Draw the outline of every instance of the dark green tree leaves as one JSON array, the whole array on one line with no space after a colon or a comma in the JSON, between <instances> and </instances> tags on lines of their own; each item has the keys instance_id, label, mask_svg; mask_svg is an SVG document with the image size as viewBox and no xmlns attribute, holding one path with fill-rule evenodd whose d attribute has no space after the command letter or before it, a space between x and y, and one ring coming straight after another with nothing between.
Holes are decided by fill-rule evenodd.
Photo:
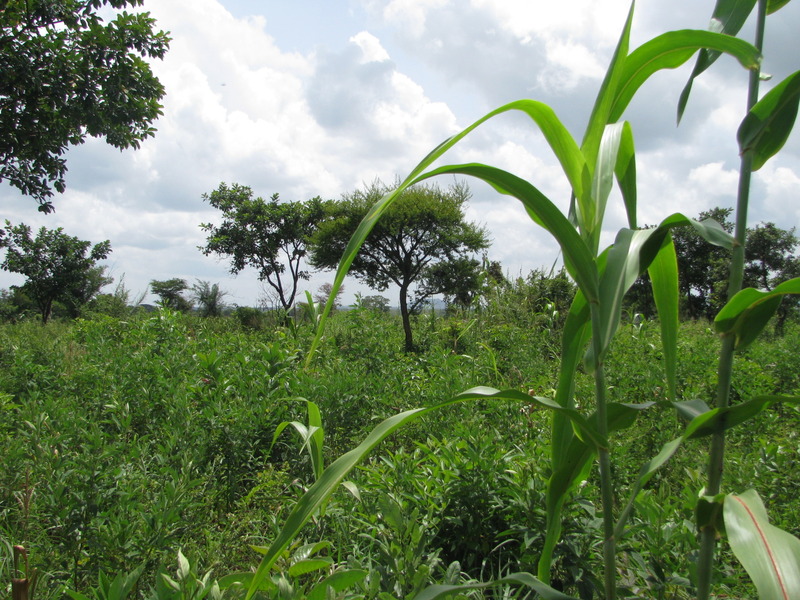
<instances>
[{"instance_id":1,"label":"dark green tree leaves","mask_svg":"<svg viewBox=\"0 0 800 600\"><path fill-rule=\"evenodd\" d=\"M469 263L470 254L488 247L489 241L486 232L476 225L465 221L463 208L471 195L466 184L457 184L444 190L434 185L408 188L375 224L352 263L351 272L373 288L383 292L391 284L398 286L400 308L404 329L406 350L414 349L409 315L433 294L444 293L452 297L468 295L470 290L461 289L463 282L456 283L454 273L466 274L472 266L477 273L477 263ZM362 190L358 190L345 196L342 201L330 205L328 217L323 221L313 239L311 263L318 268L333 269L338 265L350 239L372 207L389 189L377 182ZM409 302L413 286L418 286L413 301Z\"/></svg>"},{"instance_id":2,"label":"dark green tree leaves","mask_svg":"<svg viewBox=\"0 0 800 600\"><path fill-rule=\"evenodd\" d=\"M7 0L0 11L0 172L0 178L38 201L40 211L49 212L55 209L49 199L55 190L62 193L65 188L66 160L64 156L67 146L82 143L86 136L102 137L116 148L138 147L141 141L154 134L153 123L161 113L160 101L166 91L151 70L148 59L164 58L170 39L164 31L154 31L155 21L146 13L131 14L123 11L107 23L97 13L105 6L121 9L143 5L143 0Z\"/></svg>"},{"instance_id":3,"label":"dark green tree leaves","mask_svg":"<svg viewBox=\"0 0 800 600\"><path fill-rule=\"evenodd\" d=\"M6 248L5 259L0 266L3 270L24 275L27 280L19 289L29 296L38 306L43 323L47 323L52 313L54 301L63 301L72 311L89 301L110 279L104 276L103 269L96 265L97 261L104 259L111 253L110 241L105 241L92 246L91 242L80 240L64 233L62 228L51 230L42 227L34 239L30 227L24 224L13 226L6 220L5 230L0 230L0 248Z\"/></svg>"},{"instance_id":4,"label":"dark green tree leaves","mask_svg":"<svg viewBox=\"0 0 800 600\"><path fill-rule=\"evenodd\" d=\"M283 310L288 311L292 306L297 293L299 281L309 279L309 273L301 268L310 237L324 214L324 203L320 198L315 198L306 202L281 202L277 193L267 201L255 196L249 187L236 184L229 186L222 183L217 190L202 197L212 206L222 211L223 219L221 225L201 224L201 229L208 234L206 245L199 249L206 255L215 254L231 258L230 272L236 274L248 267L257 269L259 280L267 282Z\"/></svg>"}]
</instances>

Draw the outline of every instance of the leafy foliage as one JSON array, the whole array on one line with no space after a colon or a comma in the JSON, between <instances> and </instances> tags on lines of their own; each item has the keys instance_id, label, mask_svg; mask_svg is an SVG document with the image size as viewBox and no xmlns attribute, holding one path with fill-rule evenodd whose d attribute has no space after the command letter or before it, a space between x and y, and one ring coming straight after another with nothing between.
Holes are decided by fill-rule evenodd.
<instances>
[{"instance_id":1,"label":"leafy foliage","mask_svg":"<svg viewBox=\"0 0 800 600\"><path fill-rule=\"evenodd\" d=\"M198 280L192 287L192 291L193 297L198 306L201 316L208 317L217 317L221 316L225 307L224 299L228 292L221 290L218 283L212 285L209 281Z\"/></svg>"},{"instance_id":2,"label":"leafy foliage","mask_svg":"<svg viewBox=\"0 0 800 600\"><path fill-rule=\"evenodd\" d=\"M173 278L168 280L151 280L150 284L150 288L153 294L159 296L162 306L182 312L189 312L192 308L192 304L183 294L189 287L185 279L177 278Z\"/></svg>"},{"instance_id":3,"label":"leafy foliage","mask_svg":"<svg viewBox=\"0 0 800 600\"><path fill-rule=\"evenodd\" d=\"M24 275L27 279L21 288L38 306L43 324L47 322L51 315L54 301L62 301L71 308L73 315L94 296L111 280L104 275L104 268L96 266L97 261L107 258L111 251L110 242L106 241L93 245L88 241L83 241L64 233L62 227L51 231L42 226L34 239L30 227L24 224L13 226L7 219L5 229L0 231L0 248L6 248L6 255L1 267L7 271Z\"/></svg>"},{"instance_id":4,"label":"leafy foliage","mask_svg":"<svg viewBox=\"0 0 800 600\"><path fill-rule=\"evenodd\" d=\"M138 147L141 141L154 134L153 123L161 113L160 101L165 92L163 86L153 74L148 60L164 57L170 40L166 33L154 30L155 22L147 13L120 12L107 24L99 14L106 5L115 9L142 6L144 0L11 0L3 3L0 19L0 70L3 74L0 91L0 181L4 180L38 201L40 211L50 212L55 209L49 199L55 190L61 192L65 189L66 160L63 156L67 146L82 143L86 136L102 137L117 148Z\"/></svg>"},{"instance_id":5,"label":"leafy foliage","mask_svg":"<svg viewBox=\"0 0 800 600\"><path fill-rule=\"evenodd\" d=\"M410 352L414 347L410 316L431 296L438 293L462 294L465 283L457 277L466 270L474 274L477 263L468 259L471 253L487 248L489 244L486 232L477 226L464 220L464 206L471 194L465 184L456 184L445 190L433 185L409 188L367 237L362 252L353 260L352 273L375 289L383 292L391 283L399 287L399 303L405 338L405 349ZM319 268L332 269L336 267L349 240L372 206L389 189L378 181L364 189L345 195L341 201L329 205L327 216L312 239L311 264Z\"/></svg>"},{"instance_id":6,"label":"leafy foliage","mask_svg":"<svg viewBox=\"0 0 800 600\"><path fill-rule=\"evenodd\" d=\"M230 187L223 183L216 190L202 197L212 206L222 211L224 221L219 225L208 223L201 224L201 229L208 234L206 245L200 248L206 255L214 254L229 257L231 261L231 273L236 274L249 266L257 270L259 279L271 287L284 311L290 311L297 294L299 281L309 279L309 273L300 267L306 254L310 236L323 216L324 203L318 198L304 202L281 202L277 193L273 194L268 202L254 195L249 187L234 184Z\"/></svg>"}]
</instances>

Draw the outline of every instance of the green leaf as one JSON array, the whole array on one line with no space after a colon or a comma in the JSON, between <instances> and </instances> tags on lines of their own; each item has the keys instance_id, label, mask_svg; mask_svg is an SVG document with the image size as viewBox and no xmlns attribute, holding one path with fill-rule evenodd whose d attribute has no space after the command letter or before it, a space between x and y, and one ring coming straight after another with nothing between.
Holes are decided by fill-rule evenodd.
<instances>
[{"instance_id":1,"label":"green leaf","mask_svg":"<svg viewBox=\"0 0 800 600\"><path fill-rule=\"evenodd\" d=\"M677 341L679 325L679 279L676 252L671 235L666 235L658 252L648 268L654 299L658 314L661 333L662 348L669 398L673 400L677 398Z\"/></svg>"},{"instance_id":2,"label":"green leaf","mask_svg":"<svg viewBox=\"0 0 800 600\"><path fill-rule=\"evenodd\" d=\"M800 396L764 395L728 407L711 409L700 413L688 424L684 434L685 439L693 439L713 435L722 421L724 431L746 422L773 404L778 403L796 404L800 402Z\"/></svg>"},{"instance_id":3,"label":"green leaf","mask_svg":"<svg viewBox=\"0 0 800 600\"><path fill-rule=\"evenodd\" d=\"M595 165L602 138L607 124L616 120L609 117L622 78L623 70L628 54L631 29L635 3L632 1L624 27L608 68L603 82L598 92L581 146L581 150L585 159L590 166Z\"/></svg>"},{"instance_id":4,"label":"green leaf","mask_svg":"<svg viewBox=\"0 0 800 600\"><path fill-rule=\"evenodd\" d=\"M655 229L637 230L623 229L619 231L613 246L608 250L606 267L600 278L600 293L599 306L600 322L596 325L600 335L599 345L600 355L596 356L594 343L589 347L584 364L591 373L603 358L619 325L624 296L636 280L649 266L657 255L669 228L660 227Z\"/></svg>"},{"instance_id":5,"label":"green leaf","mask_svg":"<svg viewBox=\"0 0 800 600\"><path fill-rule=\"evenodd\" d=\"M797 116L800 99L800 71L797 71L782 81L771 90L751 109L738 130L737 137L741 153L751 152L753 156L753 171L758 170L783 147L790 134Z\"/></svg>"},{"instance_id":6,"label":"green leaf","mask_svg":"<svg viewBox=\"0 0 800 600\"><path fill-rule=\"evenodd\" d=\"M318 571L329 568L333 563L333 559L329 557L324 557L320 558L309 558L300 560L291 565L288 570L288 575L291 577L295 577L316 571Z\"/></svg>"},{"instance_id":7,"label":"green leaf","mask_svg":"<svg viewBox=\"0 0 800 600\"><path fill-rule=\"evenodd\" d=\"M790 0L767 0L767 14L772 14L778 11L784 6L789 3Z\"/></svg>"},{"instance_id":8,"label":"green leaf","mask_svg":"<svg viewBox=\"0 0 800 600\"><path fill-rule=\"evenodd\" d=\"M686 419L691 420L698 416L711 410L711 408L703 401L699 399L694 399L687 401L673 402L673 405L681 416Z\"/></svg>"},{"instance_id":9,"label":"green leaf","mask_svg":"<svg viewBox=\"0 0 800 600\"><path fill-rule=\"evenodd\" d=\"M735 349L740 350L746 349L759 335L777 309L783 296L789 294L800 294L800 278L795 278L779 284L773 291L760 291L753 288L745 288L730 299L717 315L714 322L716 331L721 334L728 335L732 334L736 336Z\"/></svg>"},{"instance_id":10,"label":"green leaf","mask_svg":"<svg viewBox=\"0 0 800 600\"><path fill-rule=\"evenodd\" d=\"M590 240L589 246L593 254L597 253L607 201L611 192L619 158L621 144L625 124L621 123L607 125L604 131L598 153L592 183L592 192L588 202L578 202L577 221L582 230L585 239Z\"/></svg>"},{"instance_id":11,"label":"green leaf","mask_svg":"<svg viewBox=\"0 0 800 600\"><path fill-rule=\"evenodd\" d=\"M307 600L325 600L328 588L333 589L337 593L344 591L365 579L368 573L366 570L351 569L335 572L313 587L307 596Z\"/></svg>"},{"instance_id":12,"label":"green leaf","mask_svg":"<svg viewBox=\"0 0 800 600\"><path fill-rule=\"evenodd\" d=\"M713 12L709 30L719 33L734 36L738 33L746 21L756 3L756 0L718 0ZM697 77L713 64L721 54L718 50L713 52L703 47L700 51L693 71L681 94L678 105L678 122L680 123L683 114L691 91L694 80Z\"/></svg>"},{"instance_id":13,"label":"green leaf","mask_svg":"<svg viewBox=\"0 0 800 600\"><path fill-rule=\"evenodd\" d=\"M530 183L512 174L497 168L481 164L446 165L434 170L419 179L426 178L442 174L462 174L476 177L488 183L499 192L519 199L528 211L536 217L538 223L553 235L561 248L567 270L590 301L597 298L598 286L596 269L592 253L570 222L552 202Z\"/></svg>"},{"instance_id":14,"label":"green leaf","mask_svg":"<svg viewBox=\"0 0 800 600\"><path fill-rule=\"evenodd\" d=\"M619 119L639 88L651 75L662 69L673 69L682 65L697 51L703 48L729 54L737 59L744 68L751 69L757 68L760 64L761 56L757 49L749 43L734 37L714 32L698 30L683 30L664 33L647 42L632 52L626 60L619 87L609 117L609 123Z\"/></svg>"},{"instance_id":15,"label":"green leaf","mask_svg":"<svg viewBox=\"0 0 800 600\"><path fill-rule=\"evenodd\" d=\"M528 587L545 600L576 600L575 598L564 594L550 587L529 573L515 573L483 584L478 582L455 585L433 585L426 588L416 595L414 600L436 600L449 595L466 592L472 590L484 589L501 585L515 584Z\"/></svg>"},{"instance_id":16,"label":"green leaf","mask_svg":"<svg viewBox=\"0 0 800 600\"><path fill-rule=\"evenodd\" d=\"M551 410L564 416L570 420L576 433L581 440L595 448L608 448L608 442L598 431L596 426L575 409L562 406L553 399L529 395L518 390L499 390L479 385L456 396L455 400L476 399L506 399L536 405Z\"/></svg>"},{"instance_id":17,"label":"green leaf","mask_svg":"<svg viewBox=\"0 0 800 600\"><path fill-rule=\"evenodd\" d=\"M587 169L583 155L572 136L550 107L543 103L531 100L519 100L502 106L479 119L462 131L441 143L422 160L401 183L397 189L385 195L375 204L364 218L346 247L336 272L328 300L321 315L318 328L307 355L305 366L309 367L322 336L325 323L333 307L336 296L359 249L377 221L406 188L431 176L422 174L427 168L472 131L491 118L513 110L524 112L537 124L560 163L576 195L582 196L586 185Z\"/></svg>"},{"instance_id":18,"label":"green leaf","mask_svg":"<svg viewBox=\"0 0 800 600\"><path fill-rule=\"evenodd\" d=\"M760 598L766 600L776 599L787 600L800 598L800 540L788 533L770 524L763 503L755 490L749 490L740 495L729 495L725 498L723 513L728 540L734 553L750 576L757 589Z\"/></svg>"},{"instance_id":19,"label":"green leaf","mask_svg":"<svg viewBox=\"0 0 800 600\"><path fill-rule=\"evenodd\" d=\"M632 129L628 122L624 122L615 169L615 173L625 206L628 220L628 226L632 229L637 229L637 198L636 175L635 147Z\"/></svg>"}]
</instances>

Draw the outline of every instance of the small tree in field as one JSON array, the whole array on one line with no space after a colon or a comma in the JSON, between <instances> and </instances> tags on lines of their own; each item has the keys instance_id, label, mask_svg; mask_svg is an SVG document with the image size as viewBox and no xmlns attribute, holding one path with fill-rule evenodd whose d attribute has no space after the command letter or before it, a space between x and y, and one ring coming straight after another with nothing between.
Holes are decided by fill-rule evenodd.
<instances>
[{"instance_id":1,"label":"small tree in field","mask_svg":"<svg viewBox=\"0 0 800 600\"><path fill-rule=\"evenodd\" d=\"M224 298L228 293L220 289L219 284L211 284L207 281L198 280L192 287L192 295L199 308L200 315L204 317L216 317L221 316L225 307Z\"/></svg>"},{"instance_id":2,"label":"small tree in field","mask_svg":"<svg viewBox=\"0 0 800 600\"><path fill-rule=\"evenodd\" d=\"M162 305L171 309L183 312L188 312L192 310L192 304L182 293L188 289L188 284L184 279L178 278L173 278L169 280L151 280L150 285L152 293L158 296Z\"/></svg>"},{"instance_id":3,"label":"small tree in field","mask_svg":"<svg viewBox=\"0 0 800 600\"><path fill-rule=\"evenodd\" d=\"M28 280L19 288L36 303L44 324L50 319L54 302L61 301L73 312L82 306L98 293L99 289L111 281L104 274L104 268L96 265L97 261L107 258L111 251L110 242L106 240L95 245L64 233L62 228L51 230L42 227L34 239L30 227L24 224L14 226L6 220L5 230L0 230L0 248L6 248L6 257L0 266L3 270L21 274Z\"/></svg>"},{"instance_id":4,"label":"small tree in field","mask_svg":"<svg viewBox=\"0 0 800 600\"><path fill-rule=\"evenodd\" d=\"M317 293L314 295L314 299L317 304L324 306L327 302L332 291L332 283L326 282L319 286ZM341 285L336 295L333 306L334 309L341 307L341 296L345 289L345 287Z\"/></svg>"},{"instance_id":5,"label":"small tree in field","mask_svg":"<svg viewBox=\"0 0 800 600\"><path fill-rule=\"evenodd\" d=\"M465 264L470 254L488 248L489 242L486 230L464 220L464 206L471 195L467 184L459 183L444 190L434 185L420 185L407 190L374 227L351 266L351 273L381 292L393 283L399 287L399 303L405 337L405 349L410 352L414 346L409 316L434 294L456 292L454 280L447 275ZM316 268L335 269L350 238L368 211L389 189L381 183L377 182L362 190L358 190L329 205L328 219L323 220L313 238L310 262ZM452 270L443 265L456 265Z\"/></svg>"},{"instance_id":6,"label":"small tree in field","mask_svg":"<svg viewBox=\"0 0 800 600\"><path fill-rule=\"evenodd\" d=\"M284 311L290 311L296 297L299 281L309 279L309 273L301 268L301 263L306 254L308 240L324 213L322 200L315 198L306 202L280 202L278 194L274 194L269 201L254 196L252 190L248 187L235 184L230 187L223 183L213 193L202 196L210 205L222 211L224 221L219 225L204 223L199 227L208 234L206 245L199 249L206 255L214 254L229 257L231 262L230 273L237 274L248 266L257 269L259 279L270 287Z\"/></svg>"}]
</instances>

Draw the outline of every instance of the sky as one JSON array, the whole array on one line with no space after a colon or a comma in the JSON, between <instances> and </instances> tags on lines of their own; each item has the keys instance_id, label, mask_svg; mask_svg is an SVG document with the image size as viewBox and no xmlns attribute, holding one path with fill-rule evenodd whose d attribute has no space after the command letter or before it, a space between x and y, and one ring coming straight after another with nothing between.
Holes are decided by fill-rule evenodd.
<instances>
[{"instance_id":1,"label":"sky","mask_svg":"<svg viewBox=\"0 0 800 600\"><path fill-rule=\"evenodd\" d=\"M205 238L199 223L220 221L222 215L201 199L222 183L246 185L265 199L278 192L283 200L336 199L378 178L387 183L404 176L437 144L506 102L528 97L549 104L579 141L629 8L627 0L300 0L145 0L144 7L173 38L168 55L151 66L167 89L158 131L137 150L119 151L94 138L67 152L67 191L54 197L55 214L37 213L35 201L0 183L0 218L63 231L84 240L112 242L107 271L136 295L146 292L149 281L179 278L220 284L231 304L257 306L265 294L254 270L231 276L226 259L200 253ZM697 80L681 126L676 126L676 103L693 65L658 73L644 85L622 118L631 122L636 140L640 224L652 224L677 211L693 217L705 209L734 206L739 166L735 134L744 112L748 73L726 56ZM486 162L528 179L565 210L570 188L536 126L519 116L505 115L482 125L445 156L446 162ZM557 262L558 247L545 231L534 225L516 200L501 196L478 181L468 181L473 194L466 218L487 228L493 243L487 254L513 278ZM795 131L781 152L753 176L750 224L771 221L786 229L800 225L800 134ZM670 29L707 28L714 0L639 0L633 21L632 48ZM762 85L762 92L797 69L800 2L793 2L768 19L763 69L774 78ZM623 204L616 195L609 201L605 244L625 222ZM342 300L349 305L356 296L376 293L348 277ZM315 293L321 284L333 281L333 272L317 272L300 288ZM0 271L0 289L24 282L20 276ZM751 22L740 36L752 40ZM383 292L396 305L396 291Z\"/></svg>"}]
</instances>

